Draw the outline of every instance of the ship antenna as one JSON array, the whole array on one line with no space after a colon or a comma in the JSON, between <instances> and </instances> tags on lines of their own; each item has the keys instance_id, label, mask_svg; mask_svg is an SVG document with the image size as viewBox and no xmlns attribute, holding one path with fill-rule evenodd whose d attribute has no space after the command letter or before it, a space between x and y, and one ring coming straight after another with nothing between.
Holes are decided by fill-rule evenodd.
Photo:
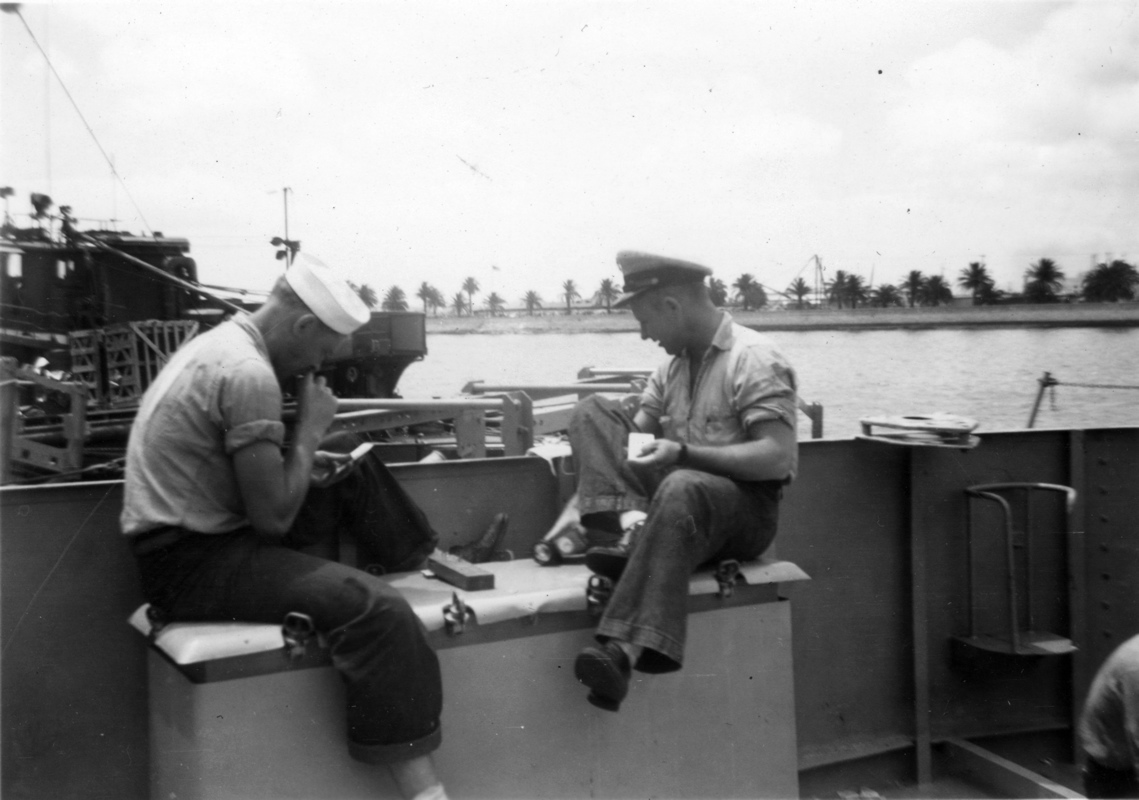
<instances>
[{"instance_id":1,"label":"ship antenna","mask_svg":"<svg viewBox=\"0 0 1139 800\"><path fill-rule=\"evenodd\" d=\"M0 3L0 11L15 14L23 24L31 39L43 56L49 68L89 133L96 146L109 166L112 173L122 186L128 198L138 214L145 229L153 236L153 231L134 199L121 175L117 171L113 161L106 152L74 99L45 51L36 38L32 30L20 11L20 4L12 3Z\"/></svg>"}]
</instances>

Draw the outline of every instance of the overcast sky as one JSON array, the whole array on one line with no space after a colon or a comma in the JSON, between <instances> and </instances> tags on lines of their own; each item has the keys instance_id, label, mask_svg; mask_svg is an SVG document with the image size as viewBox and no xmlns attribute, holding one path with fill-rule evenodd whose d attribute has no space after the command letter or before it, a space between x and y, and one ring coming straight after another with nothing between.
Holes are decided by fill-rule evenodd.
<instances>
[{"instance_id":1,"label":"overcast sky","mask_svg":"<svg viewBox=\"0 0 1139 800\"><path fill-rule=\"evenodd\" d=\"M82 218L189 238L202 281L264 290L281 270L268 239L284 233L283 187L288 187L288 231L305 249L383 293L396 284L411 298L424 280L453 297L466 277L513 304L532 288L553 306L566 278L590 295L606 276L620 281L614 258L620 249L640 249L701 261L729 285L745 272L779 290L801 275L812 283L816 253L828 274L844 268L878 284L898 281L911 268L955 280L970 261L984 261L1002 288L1018 288L1028 264L1049 256L1071 277L1088 269L1094 256L1139 257L1139 0L1068 3L1036 2L481 2L449 3L25 3L20 11L85 117L78 116L17 15L0 14L0 182L17 190L9 208L24 213L30 191L46 193ZM117 184L100 146L126 184Z\"/></svg>"}]
</instances>

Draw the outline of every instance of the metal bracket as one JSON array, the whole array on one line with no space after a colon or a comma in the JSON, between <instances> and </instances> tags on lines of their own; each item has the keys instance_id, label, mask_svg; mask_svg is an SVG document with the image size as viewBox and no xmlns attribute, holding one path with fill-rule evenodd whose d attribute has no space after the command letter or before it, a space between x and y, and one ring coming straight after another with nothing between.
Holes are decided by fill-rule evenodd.
<instances>
[{"instance_id":1,"label":"metal bracket","mask_svg":"<svg viewBox=\"0 0 1139 800\"><path fill-rule=\"evenodd\" d=\"M306 653L309 642L315 637L316 629L312 619L309 615L299 612L289 612L285 617L282 627L285 654L289 660L296 660L302 658Z\"/></svg>"},{"instance_id":2,"label":"metal bracket","mask_svg":"<svg viewBox=\"0 0 1139 800\"><path fill-rule=\"evenodd\" d=\"M602 614L610 599L614 586L613 581L605 576L595 574L590 576L586 590L587 610L591 616L598 617Z\"/></svg>"},{"instance_id":3,"label":"metal bracket","mask_svg":"<svg viewBox=\"0 0 1139 800\"><path fill-rule=\"evenodd\" d=\"M474 613L457 594L453 593L453 602L442 609L446 633L451 636L457 636L464 632L467 621L474 617Z\"/></svg>"},{"instance_id":4,"label":"metal bracket","mask_svg":"<svg viewBox=\"0 0 1139 800\"><path fill-rule=\"evenodd\" d=\"M718 586L717 596L722 599L731 597L734 589L734 585L740 580L740 565L737 559L727 559L720 562L714 573Z\"/></svg>"},{"instance_id":5,"label":"metal bracket","mask_svg":"<svg viewBox=\"0 0 1139 800\"><path fill-rule=\"evenodd\" d=\"M161 632L169 623L165 613L159 608L151 604L147 606L146 613L147 620L150 625L150 630L147 637L149 643L154 643L157 637Z\"/></svg>"}]
</instances>

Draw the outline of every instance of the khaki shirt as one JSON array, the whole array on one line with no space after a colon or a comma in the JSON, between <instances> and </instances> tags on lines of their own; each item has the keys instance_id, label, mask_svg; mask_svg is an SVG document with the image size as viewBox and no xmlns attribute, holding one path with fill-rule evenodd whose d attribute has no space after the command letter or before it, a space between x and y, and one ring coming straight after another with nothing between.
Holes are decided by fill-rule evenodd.
<instances>
[{"instance_id":1,"label":"khaki shirt","mask_svg":"<svg viewBox=\"0 0 1139 800\"><path fill-rule=\"evenodd\" d=\"M640 409L659 422L665 438L697 445L725 445L748 441L748 429L753 423L764 420L778 420L796 430L797 380L793 367L766 336L733 322L729 313L725 313L699 368L694 391L690 392L690 361L686 354L674 357L655 370L642 396ZM789 476L794 477L797 471L797 449Z\"/></svg>"},{"instance_id":2,"label":"khaki shirt","mask_svg":"<svg viewBox=\"0 0 1139 800\"><path fill-rule=\"evenodd\" d=\"M249 316L241 314L181 346L145 393L131 430L127 453L121 526L124 533L132 536L162 526L177 526L201 533L223 533L249 525L231 457L236 450L263 439L280 446L284 438L281 389L270 362L264 340Z\"/></svg>"},{"instance_id":3,"label":"khaki shirt","mask_svg":"<svg viewBox=\"0 0 1139 800\"><path fill-rule=\"evenodd\" d=\"M1084 751L1102 766L1121 771L1132 769L1139 775L1139 636L1134 636L1118 647L1108 658L1098 672L1089 691L1078 727L1078 735Z\"/></svg>"}]
</instances>

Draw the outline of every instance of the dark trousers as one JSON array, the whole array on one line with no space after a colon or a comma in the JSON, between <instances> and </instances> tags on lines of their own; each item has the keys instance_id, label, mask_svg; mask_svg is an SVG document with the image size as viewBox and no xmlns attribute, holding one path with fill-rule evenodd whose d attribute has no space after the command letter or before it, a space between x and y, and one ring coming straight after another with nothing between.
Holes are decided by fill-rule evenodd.
<instances>
[{"instance_id":1,"label":"dark trousers","mask_svg":"<svg viewBox=\"0 0 1139 800\"><path fill-rule=\"evenodd\" d=\"M271 540L247 528L224 534L198 534L186 531L158 549L148 548L146 536L135 544L144 597L171 621L238 621L280 624L290 611L309 615L328 645L333 664L346 684L349 752L356 759L371 763L389 763L427 754L439 746L442 690L438 658L427 642L423 626L402 595L374 574L300 550L320 549L346 525L355 535L365 563L396 571L417 566L437 540L427 521L378 460L335 486L311 492L293 530L283 541ZM165 532L149 541L171 539Z\"/></svg>"},{"instance_id":2,"label":"dark trousers","mask_svg":"<svg viewBox=\"0 0 1139 800\"><path fill-rule=\"evenodd\" d=\"M680 670L685 647L689 577L700 565L731 557L743 561L754 559L767 549L776 534L782 481L743 482L692 469L648 470L635 468L626 462L625 444L628 432L635 430L631 417L614 400L593 396L578 403L569 431L578 475L578 503L582 513L641 509L648 512L644 527L631 545L629 561L610 598L597 629L598 639L616 638L645 648L636 668L647 673Z\"/></svg>"}]
</instances>

